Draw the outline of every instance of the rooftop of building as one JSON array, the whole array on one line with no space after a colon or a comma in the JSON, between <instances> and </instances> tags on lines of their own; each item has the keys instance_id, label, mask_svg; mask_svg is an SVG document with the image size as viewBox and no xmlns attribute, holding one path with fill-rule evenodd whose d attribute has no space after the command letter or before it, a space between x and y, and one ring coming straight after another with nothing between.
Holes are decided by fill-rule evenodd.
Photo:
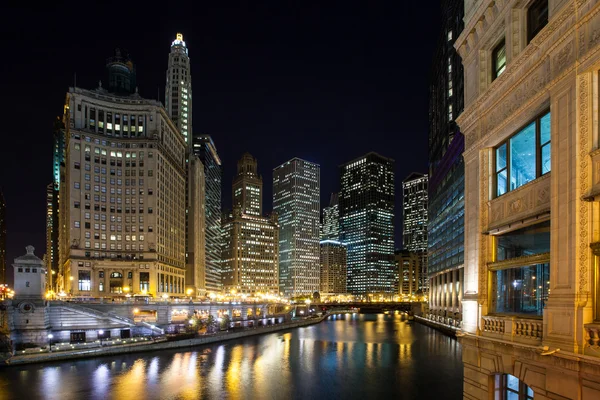
<instances>
[{"instance_id":1,"label":"rooftop of building","mask_svg":"<svg viewBox=\"0 0 600 400\"><path fill-rule=\"evenodd\" d=\"M422 173L417 172L413 172L407 176L403 181L404 182L402 183L424 178L425 178L429 175Z\"/></svg>"},{"instance_id":2,"label":"rooftop of building","mask_svg":"<svg viewBox=\"0 0 600 400\"><path fill-rule=\"evenodd\" d=\"M394 163L396 161L395 160L389 157L382 156L382 155L376 152L372 151L371 151L362 156L356 158L343 164L339 165L339 167L344 167L361 160L370 157L374 157L379 158L388 162Z\"/></svg>"},{"instance_id":3,"label":"rooftop of building","mask_svg":"<svg viewBox=\"0 0 600 400\"><path fill-rule=\"evenodd\" d=\"M317 167L320 167L320 165L314 162L309 161L298 157L293 157L293 158L285 162L274 168L272 169L274 170L278 170L276 169L282 168L287 165L294 161L301 161L308 164L311 164Z\"/></svg>"}]
</instances>

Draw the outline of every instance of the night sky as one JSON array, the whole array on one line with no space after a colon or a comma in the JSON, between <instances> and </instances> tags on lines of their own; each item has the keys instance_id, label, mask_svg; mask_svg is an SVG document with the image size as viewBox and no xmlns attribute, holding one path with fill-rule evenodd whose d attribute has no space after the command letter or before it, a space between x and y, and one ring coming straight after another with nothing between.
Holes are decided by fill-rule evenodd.
<instances>
[{"instance_id":1,"label":"night sky","mask_svg":"<svg viewBox=\"0 0 600 400\"><path fill-rule=\"evenodd\" d=\"M7 270L28 244L34 245L40 258L45 251L45 191L52 178L52 128L55 117L62 114L65 93L77 78L77 87L95 89L101 79L106 86L105 62L117 46L128 51L136 66L139 91L142 96L163 101L169 48L177 32L183 33L191 57L193 94L193 133L211 133L223 162L223 206L231 206L231 183L239 157L247 150L256 157L264 182L264 211L272 209L272 168L296 156L321 164L321 204L327 205L330 193L339 189L339 165L373 150L396 161L396 247L401 247L401 181L413 171L427 172L428 98L429 70L439 30L440 7L437 1L317 2L239 2L196 2L187 7L181 3L79 3L54 2L38 7L22 1L23 7L2 6L2 109L4 113L0 151L0 184L7 203Z\"/></svg>"}]
</instances>

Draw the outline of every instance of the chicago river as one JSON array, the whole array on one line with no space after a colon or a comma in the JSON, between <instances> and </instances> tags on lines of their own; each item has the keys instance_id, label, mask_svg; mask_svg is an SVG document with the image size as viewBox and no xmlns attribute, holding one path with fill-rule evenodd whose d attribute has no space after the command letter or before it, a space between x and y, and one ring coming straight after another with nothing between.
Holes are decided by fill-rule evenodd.
<instances>
[{"instance_id":1,"label":"chicago river","mask_svg":"<svg viewBox=\"0 0 600 400\"><path fill-rule=\"evenodd\" d=\"M194 349L153 352L75 361L12 367L3 369L0 375L0 399L28 399L49 398L65 400L86 398L95 399L115 398L169 399L224 398L282 399L299 398L461 398L463 378L460 346L456 340L416 322L408 321L400 315L370 314L336 314L317 325L199 347Z\"/></svg>"}]
</instances>

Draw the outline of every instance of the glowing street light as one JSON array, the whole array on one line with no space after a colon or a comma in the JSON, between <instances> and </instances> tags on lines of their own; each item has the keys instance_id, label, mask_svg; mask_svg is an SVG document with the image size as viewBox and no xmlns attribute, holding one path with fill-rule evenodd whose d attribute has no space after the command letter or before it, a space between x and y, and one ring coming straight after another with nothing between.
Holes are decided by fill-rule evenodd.
<instances>
[{"instance_id":1,"label":"glowing street light","mask_svg":"<svg viewBox=\"0 0 600 400\"><path fill-rule=\"evenodd\" d=\"M49 340L49 350L51 353L52 349L51 347L52 345L53 334L52 333L49 333L47 336Z\"/></svg>"}]
</instances>

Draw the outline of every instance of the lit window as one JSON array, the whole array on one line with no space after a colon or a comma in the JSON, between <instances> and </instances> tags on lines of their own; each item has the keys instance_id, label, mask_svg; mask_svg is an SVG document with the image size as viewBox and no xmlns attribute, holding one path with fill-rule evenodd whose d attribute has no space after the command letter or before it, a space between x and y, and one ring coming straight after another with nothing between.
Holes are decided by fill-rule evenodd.
<instances>
[{"instance_id":1,"label":"lit window","mask_svg":"<svg viewBox=\"0 0 600 400\"><path fill-rule=\"evenodd\" d=\"M525 184L549 172L551 168L550 113L547 113L529 124L495 149L496 165L495 171L496 177L496 196L500 196Z\"/></svg>"},{"instance_id":2,"label":"lit window","mask_svg":"<svg viewBox=\"0 0 600 400\"><path fill-rule=\"evenodd\" d=\"M447 36L447 40L450 41L453 39L453 33L451 29L449 32L448 30Z\"/></svg>"},{"instance_id":3,"label":"lit window","mask_svg":"<svg viewBox=\"0 0 600 400\"><path fill-rule=\"evenodd\" d=\"M492 52L492 80L496 79L499 76L503 73L506 67L506 52L505 41L504 39L496 46Z\"/></svg>"}]
</instances>

